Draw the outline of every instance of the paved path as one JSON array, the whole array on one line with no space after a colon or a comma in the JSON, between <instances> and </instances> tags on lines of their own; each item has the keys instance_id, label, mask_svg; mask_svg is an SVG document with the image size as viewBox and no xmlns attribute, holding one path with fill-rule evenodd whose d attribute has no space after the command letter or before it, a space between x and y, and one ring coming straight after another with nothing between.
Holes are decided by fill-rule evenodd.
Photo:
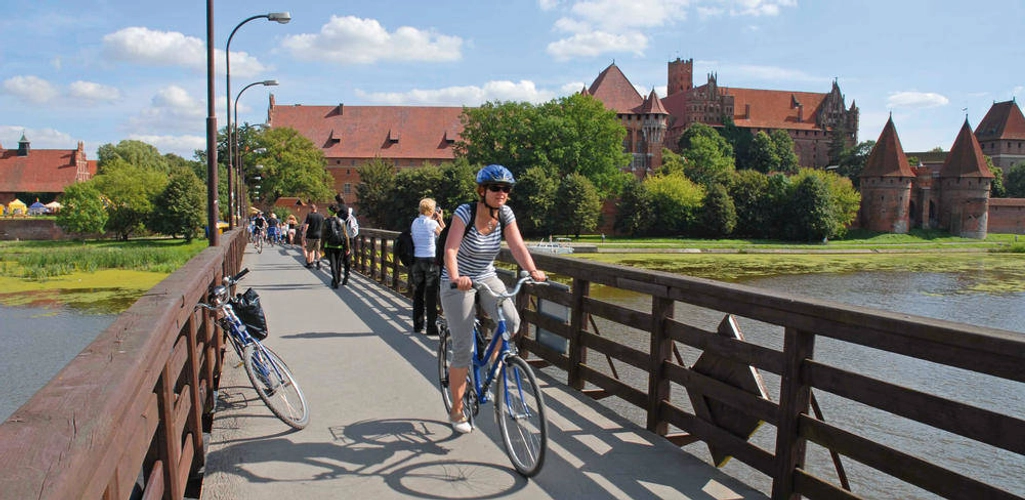
<instances>
[{"instance_id":1,"label":"paved path","mask_svg":"<svg viewBox=\"0 0 1025 500\"><path fill-rule=\"evenodd\" d=\"M259 291L271 332L267 343L285 359L305 391L311 407L311 423L303 431L292 431L269 412L257 397L233 353L227 355L208 452L201 499L216 499L425 498L448 499L474 498L585 499L628 498L653 499L742 499L766 497L550 378L538 374L549 407L550 447L543 471L528 481L513 471L500 442L491 404L482 407L478 429L465 436L451 432L437 386L436 339L411 333L410 301L354 273L347 287L331 290L328 270L305 270L298 248L267 247L261 255L248 248L243 263L252 270L242 283Z\"/></svg>"}]
</instances>

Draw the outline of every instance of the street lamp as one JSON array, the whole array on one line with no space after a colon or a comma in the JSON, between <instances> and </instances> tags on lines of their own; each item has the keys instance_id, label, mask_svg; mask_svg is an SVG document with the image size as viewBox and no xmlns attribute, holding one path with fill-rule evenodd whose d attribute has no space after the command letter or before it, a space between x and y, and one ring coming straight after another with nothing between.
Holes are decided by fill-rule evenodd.
<instances>
[{"instance_id":1,"label":"street lamp","mask_svg":"<svg viewBox=\"0 0 1025 500\"><path fill-rule=\"evenodd\" d=\"M226 130L227 138L226 145L228 172L228 185L231 186L231 178L232 174L231 170L233 155L233 140L231 124L230 120L232 115L231 104L230 65L230 46L232 38L240 27L253 20L262 18L282 24L287 24L291 19L290 13L286 12L278 12L252 16L239 23L232 31L227 41L225 54L226 62L226 82L227 112L226 121L227 119ZM233 228L234 220L229 220L229 228ZM234 218L229 215L229 219ZM231 212L230 206L229 213Z\"/></svg>"},{"instance_id":2,"label":"street lamp","mask_svg":"<svg viewBox=\"0 0 1025 500\"><path fill-rule=\"evenodd\" d=\"M237 114L238 102L243 93L251 87L259 85L268 86L275 86L279 85L278 80L267 80L250 83L238 93L234 101L234 122L231 133L235 140L234 142L238 142L237 134L238 126L237 128L238 119ZM240 154L236 150L235 164L228 163L228 171L236 169L239 182L241 184L242 159ZM241 190L239 190L235 203L240 218L241 216ZM233 191L229 176L229 192Z\"/></svg>"}]
</instances>

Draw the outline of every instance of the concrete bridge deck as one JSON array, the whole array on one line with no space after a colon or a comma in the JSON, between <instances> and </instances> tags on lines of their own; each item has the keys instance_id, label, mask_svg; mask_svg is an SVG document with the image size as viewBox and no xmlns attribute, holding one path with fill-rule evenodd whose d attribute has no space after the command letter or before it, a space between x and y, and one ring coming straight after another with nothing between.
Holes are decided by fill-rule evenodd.
<instances>
[{"instance_id":1,"label":"concrete bridge deck","mask_svg":"<svg viewBox=\"0 0 1025 500\"><path fill-rule=\"evenodd\" d=\"M477 429L469 435L457 435L449 427L437 385L436 338L411 333L410 301L354 273L347 286L331 290L328 271L305 269L299 248L266 247L261 255L248 247L243 264L252 271L241 284L259 291L272 333L266 342L286 360L306 393L312 411L309 427L295 432L275 418L256 396L234 354L227 354L209 446L201 499L433 498L543 498L739 499L766 497L675 446L539 372L549 412L549 452L542 472L528 481L514 472L501 444L490 404L482 407Z\"/></svg>"}]
</instances>

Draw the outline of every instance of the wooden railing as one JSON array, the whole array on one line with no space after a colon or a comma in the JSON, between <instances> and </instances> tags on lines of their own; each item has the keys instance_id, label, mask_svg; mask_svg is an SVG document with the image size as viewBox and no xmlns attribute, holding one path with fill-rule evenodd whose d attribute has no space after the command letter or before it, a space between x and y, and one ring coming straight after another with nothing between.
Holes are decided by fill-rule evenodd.
<instances>
[{"instance_id":1,"label":"wooden railing","mask_svg":"<svg viewBox=\"0 0 1025 500\"><path fill-rule=\"evenodd\" d=\"M837 461L838 478L844 477L839 458L845 456L877 471L946 498L969 499L1019 499L1024 491L1009 491L948 468L863 432L826 422L818 413L813 392L825 393L1009 452L1016 460L1025 459L1025 422L1020 414L982 408L900 385L883 374L858 373L816 358L816 339L825 337L841 341L871 357L878 350L1004 379L1013 384L1012 394L1025 394L1025 335L1017 333L821 301L744 286L551 255L534 254L535 264L570 285L568 293L552 287L534 287L519 297L523 320L519 347L549 364L565 371L568 385L597 398L613 396L644 411L646 427L680 445L699 440L709 445L717 464L732 456L772 479L772 498L861 498L844 487L847 480L818 477L807 470L806 452L809 441L827 449ZM364 229L357 246L357 270L387 286L400 290L402 269L392 255L395 232ZM766 394L684 362L679 353L685 347L716 359L718 364L753 368L779 376L778 394ZM650 300L650 309L640 311L597 299L589 293L594 284L635 292ZM723 335L723 327L740 322L764 324L774 335L773 347ZM746 433L738 433L733 417L767 423L775 428L775 446L768 450L751 443ZM681 303L723 315L719 329L675 314ZM641 346L618 343L598 331L596 317L608 329L639 331L646 337ZM529 333L531 324L569 341L565 354L548 348ZM568 321L558 321L538 312L529 303L538 298L568 307ZM618 375L618 371L639 371L646 380L634 384ZM499 260L514 265L510 252L504 249ZM687 394L686 400L672 400L671 394ZM717 417L708 410L715 404L721 409ZM988 462L977 467L1001 467Z\"/></svg>"},{"instance_id":2,"label":"wooden railing","mask_svg":"<svg viewBox=\"0 0 1025 500\"><path fill-rule=\"evenodd\" d=\"M243 230L224 234L220 246L206 249L139 299L0 427L0 499L158 498L181 499L204 462L203 433L209 431L223 355L224 337L219 334L209 313L195 311L195 304L204 299L209 287L239 270L246 242Z\"/></svg>"}]
</instances>

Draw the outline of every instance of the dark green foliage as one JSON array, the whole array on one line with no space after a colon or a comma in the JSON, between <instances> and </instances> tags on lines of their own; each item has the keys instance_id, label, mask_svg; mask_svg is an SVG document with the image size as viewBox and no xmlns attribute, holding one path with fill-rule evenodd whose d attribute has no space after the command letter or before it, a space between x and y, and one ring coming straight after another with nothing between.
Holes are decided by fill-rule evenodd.
<instances>
[{"instance_id":1,"label":"dark green foliage","mask_svg":"<svg viewBox=\"0 0 1025 500\"><path fill-rule=\"evenodd\" d=\"M991 198L1001 198L1008 197L1004 183L1004 177L1002 169L993 165L990 156L985 156L988 168L994 176L991 187Z\"/></svg>"},{"instance_id":2,"label":"dark green foliage","mask_svg":"<svg viewBox=\"0 0 1025 500\"><path fill-rule=\"evenodd\" d=\"M634 237L638 237L648 234L655 221L654 206L651 194L647 189L644 183L634 179L625 186L621 197L617 205L618 209L617 217L614 223L614 228L617 232Z\"/></svg>"},{"instance_id":3,"label":"dark green foliage","mask_svg":"<svg viewBox=\"0 0 1025 500\"><path fill-rule=\"evenodd\" d=\"M768 219L769 215L768 195L769 179L766 175L754 170L746 169L736 171L730 190L731 198L734 203L737 216L737 224L734 230L734 234L741 237L762 238L768 237L770 226Z\"/></svg>"},{"instance_id":4,"label":"dark green foliage","mask_svg":"<svg viewBox=\"0 0 1025 500\"><path fill-rule=\"evenodd\" d=\"M105 229L116 234L120 240L127 240L133 234L145 229L144 225L150 218L156 196L162 192L168 181L167 174L160 170L129 164L121 160L115 160L106 167L103 174L98 175L93 179L98 189L107 199L106 207L108 215Z\"/></svg>"},{"instance_id":5,"label":"dark green foliage","mask_svg":"<svg viewBox=\"0 0 1025 500\"><path fill-rule=\"evenodd\" d=\"M243 148L240 153L246 184L252 197L257 198L255 185L259 185L259 201L264 205L271 206L281 196L293 196L310 200L329 200L334 196L333 179L326 169L323 151L293 128L282 127L268 129L256 134L254 138L256 149L248 153Z\"/></svg>"},{"instance_id":6,"label":"dark green foliage","mask_svg":"<svg viewBox=\"0 0 1025 500\"><path fill-rule=\"evenodd\" d=\"M700 220L701 232L705 237L714 238L726 237L731 234L736 226L738 218L734 202L723 185L716 184L707 187Z\"/></svg>"},{"instance_id":7,"label":"dark green foliage","mask_svg":"<svg viewBox=\"0 0 1025 500\"><path fill-rule=\"evenodd\" d=\"M797 172L799 159L794 149L794 142L787 131L779 129L771 130L769 136L774 146L774 151L779 160L776 170L783 173L792 174Z\"/></svg>"},{"instance_id":8,"label":"dark green foliage","mask_svg":"<svg viewBox=\"0 0 1025 500\"><path fill-rule=\"evenodd\" d=\"M777 171L780 163L780 159L776 152L776 146L767 133L763 132L759 132L753 137L749 152L749 163L746 167L766 174L772 172Z\"/></svg>"},{"instance_id":9,"label":"dark green foliage","mask_svg":"<svg viewBox=\"0 0 1025 500\"><path fill-rule=\"evenodd\" d=\"M107 213L104 207L101 194L93 182L83 182L69 185L65 190L61 198L63 207L56 217L56 224L64 231L70 233L76 233L80 235L101 233L107 221Z\"/></svg>"},{"instance_id":10,"label":"dark green foliage","mask_svg":"<svg viewBox=\"0 0 1025 500\"><path fill-rule=\"evenodd\" d=\"M875 141L864 141L849 149L845 149L841 155L838 163L830 163L833 165L838 165L838 169L836 173L851 180L853 186L857 188L860 184L860 175L875 144ZM917 160L909 166L917 166Z\"/></svg>"},{"instance_id":11,"label":"dark green foliage","mask_svg":"<svg viewBox=\"0 0 1025 500\"><path fill-rule=\"evenodd\" d=\"M356 186L356 191L360 201L361 211L361 217L369 221L371 227L388 227L388 204L394 184L395 168L391 162L380 158L376 158L356 169L361 182Z\"/></svg>"},{"instance_id":12,"label":"dark green foliage","mask_svg":"<svg viewBox=\"0 0 1025 500\"><path fill-rule=\"evenodd\" d=\"M559 185L559 180L546 174L544 170L538 167L531 167L519 176L514 191L510 197L509 204L516 214L518 227L524 236L548 236L555 232L555 223L558 216L553 210Z\"/></svg>"},{"instance_id":13,"label":"dark green foliage","mask_svg":"<svg viewBox=\"0 0 1025 500\"><path fill-rule=\"evenodd\" d=\"M596 229L601 207L601 199L595 186L583 174L570 174L563 179L559 186L554 204L555 214L552 214L557 232L561 234L571 234L578 237L584 232L589 232Z\"/></svg>"},{"instance_id":14,"label":"dark green foliage","mask_svg":"<svg viewBox=\"0 0 1025 500\"><path fill-rule=\"evenodd\" d=\"M798 182L790 201L787 205L789 216L784 226L784 234L787 239L797 241L821 241L825 238L832 237L832 232L835 226L834 213L831 207L832 200L829 188L819 176L806 176Z\"/></svg>"},{"instance_id":15,"label":"dark green foliage","mask_svg":"<svg viewBox=\"0 0 1025 500\"><path fill-rule=\"evenodd\" d=\"M1019 198L1025 198L1025 161L1016 164L1010 168L1006 175L1004 184L1005 188L1005 192L1008 197Z\"/></svg>"},{"instance_id":16,"label":"dark green foliage","mask_svg":"<svg viewBox=\"0 0 1025 500\"><path fill-rule=\"evenodd\" d=\"M154 205L154 210L150 218L149 227L154 231L174 237L181 235L188 242L192 241L199 227L203 226L206 209L206 200L204 186L197 176L188 167L180 166L172 170L166 187L156 198Z\"/></svg>"}]
</instances>

